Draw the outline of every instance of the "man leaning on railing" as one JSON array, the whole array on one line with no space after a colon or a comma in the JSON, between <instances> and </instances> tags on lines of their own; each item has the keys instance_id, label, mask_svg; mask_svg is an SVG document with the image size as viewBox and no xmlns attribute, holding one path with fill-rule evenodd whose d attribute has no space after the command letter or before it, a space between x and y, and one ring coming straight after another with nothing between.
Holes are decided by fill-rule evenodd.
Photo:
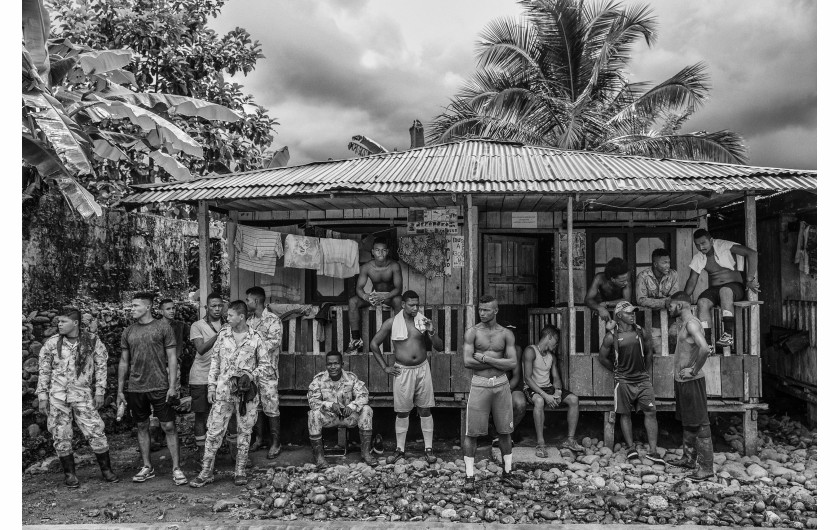
<instances>
[{"instance_id":1,"label":"man leaning on railing","mask_svg":"<svg viewBox=\"0 0 840 530\"><path fill-rule=\"evenodd\" d=\"M643 270L637 275L636 284L637 305L657 311L667 309L671 296L679 290L678 282L679 280L677 271L671 268L669 251L661 248L653 251L652 256L652 266ZM653 354L661 355L662 344L661 337L662 331L658 324L657 313L653 314L653 322L645 323L650 329L653 341Z\"/></svg>"}]
</instances>

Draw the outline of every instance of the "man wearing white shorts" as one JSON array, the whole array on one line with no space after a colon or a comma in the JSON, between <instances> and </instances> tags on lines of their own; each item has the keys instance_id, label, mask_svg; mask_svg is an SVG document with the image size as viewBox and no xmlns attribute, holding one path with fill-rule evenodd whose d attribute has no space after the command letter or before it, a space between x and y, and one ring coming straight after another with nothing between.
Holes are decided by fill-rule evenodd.
<instances>
[{"instance_id":1,"label":"man wearing white shorts","mask_svg":"<svg viewBox=\"0 0 840 530\"><path fill-rule=\"evenodd\" d=\"M437 335L432 322L419 312L419 297L416 292L409 290L402 295L402 310L384 323L370 342L370 349L383 371L394 378L393 385L394 409L396 413L395 428L397 440L395 453L387 458L387 463L394 463L405 456L405 442L409 425L409 414L416 405L420 417L425 449L425 458L430 464L437 462L432 449L433 433L433 420L430 409L435 406L433 383L427 353L431 347L438 351L443 351L443 342ZM394 347L395 361L393 366L388 366L380 349L385 339L390 335Z\"/></svg>"}]
</instances>

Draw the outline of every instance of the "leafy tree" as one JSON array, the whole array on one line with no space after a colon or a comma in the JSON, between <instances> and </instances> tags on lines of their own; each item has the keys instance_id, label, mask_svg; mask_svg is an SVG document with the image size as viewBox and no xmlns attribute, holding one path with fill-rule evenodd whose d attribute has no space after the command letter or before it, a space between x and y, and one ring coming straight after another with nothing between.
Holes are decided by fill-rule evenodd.
<instances>
[{"instance_id":1,"label":"leafy tree","mask_svg":"<svg viewBox=\"0 0 840 530\"><path fill-rule=\"evenodd\" d=\"M486 26L477 45L477 70L432 125L432 140L439 142L472 137L512 140L534 145L671 158L700 159L736 163L746 163L746 149L741 135L727 130L685 133L680 131L683 124L708 98L709 88L705 65L701 63L685 67L670 78L652 87L647 83L630 83L625 71L633 45L642 38L649 46L656 40L656 21L649 6L636 4L625 7L618 1L588 2L581 0L522 0L524 19L497 19Z\"/></svg>"},{"instance_id":2,"label":"leafy tree","mask_svg":"<svg viewBox=\"0 0 840 530\"><path fill-rule=\"evenodd\" d=\"M52 174L78 178L103 204L118 202L129 184L190 178L190 176L262 168L271 156L264 151L272 142L272 127L278 123L241 90L243 86L225 81L224 74L249 73L262 55L258 42L252 42L248 32L240 28L220 36L206 26L209 17L217 15L224 2L219 0L87 0L55 0L47 5L53 10L53 39L41 43L27 37L27 3L34 19L45 22L47 15L39 0L24 0L24 123L42 110L32 98L47 100L57 118L52 121L65 123L76 144L67 150L44 134L43 119L30 120L29 137L39 139L42 154L54 148L58 158ZM28 191L38 188L37 178L49 175L25 156L24 160L39 169L36 178L23 182ZM34 49L43 57L27 62L27 52ZM24 132L24 155L28 145Z\"/></svg>"}]
</instances>

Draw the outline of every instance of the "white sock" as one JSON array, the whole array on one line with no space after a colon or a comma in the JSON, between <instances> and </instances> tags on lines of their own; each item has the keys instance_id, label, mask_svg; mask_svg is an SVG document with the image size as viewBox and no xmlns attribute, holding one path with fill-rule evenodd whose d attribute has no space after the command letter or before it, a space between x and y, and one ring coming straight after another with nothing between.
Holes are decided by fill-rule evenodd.
<instances>
[{"instance_id":1,"label":"white sock","mask_svg":"<svg viewBox=\"0 0 840 530\"><path fill-rule=\"evenodd\" d=\"M405 442L409 426L409 417L402 418L398 416L395 421L395 430L397 442L397 449L405 451Z\"/></svg>"},{"instance_id":2,"label":"white sock","mask_svg":"<svg viewBox=\"0 0 840 530\"><path fill-rule=\"evenodd\" d=\"M505 473L507 473L511 472L512 468L512 454L506 454L501 456L503 457L504 469Z\"/></svg>"},{"instance_id":3,"label":"white sock","mask_svg":"<svg viewBox=\"0 0 840 530\"><path fill-rule=\"evenodd\" d=\"M722 310L722 317L731 317L735 315L730 311L726 310Z\"/></svg>"},{"instance_id":4,"label":"white sock","mask_svg":"<svg viewBox=\"0 0 840 530\"><path fill-rule=\"evenodd\" d=\"M469 479L469 477L473 477L475 472L474 469L474 465L475 457L469 457L465 456L464 458L466 469L466 475Z\"/></svg>"},{"instance_id":5,"label":"white sock","mask_svg":"<svg viewBox=\"0 0 840 530\"><path fill-rule=\"evenodd\" d=\"M433 437L434 423L432 415L425 417L420 416L421 424L421 428L424 440L424 444L426 449L431 449L433 446Z\"/></svg>"},{"instance_id":6,"label":"white sock","mask_svg":"<svg viewBox=\"0 0 840 530\"><path fill-rule=\"evenodd\" d=\"M710 326L708 322L706 321L701 321L701 324L702 328L710 328Z\"/></svg>"}]
</instances>

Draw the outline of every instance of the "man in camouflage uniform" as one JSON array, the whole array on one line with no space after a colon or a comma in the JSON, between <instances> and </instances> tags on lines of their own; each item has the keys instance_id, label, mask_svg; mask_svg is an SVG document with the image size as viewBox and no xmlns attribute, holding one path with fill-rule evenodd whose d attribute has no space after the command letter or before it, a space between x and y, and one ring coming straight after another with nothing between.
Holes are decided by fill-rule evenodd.
<instances>
[{"instance_id":1,"label":"man in camouflage uniform","mask_svg":"<svg viewBox=\"0 0 840 530\"><path fill-rule=\"evenodd\" d=\"M40 412L48 417L48 429L53 437L55 449L65 474L65 485L70 488L79 488L79 482L75 474L75 464L72 448L72 422L73 418L94 451L104 479L110 482L118 482L119 478L111 470L108 442L104 433L104 424L97 411L104 403L107 378L107 350L96 335L78 330L81 319L80 311L73 307L66 307L58 317L58 334L46 340L39 354L39 377L37 389ZM94 383L96 388L92 397L91 388Z\"/></svg>"},{"instance_id":2,"label":"man in camouflage uniform","mask_svg":"<svg viewBox=\"0 0 840 530\"><path fill-rule=\"evenodd\" d=\"M236 486L248 483L245 472L252 429L257 417L257 408L259 401L259 394L255 389L252 396L242 393L239 388L251 386L243 382L244 378L259 385L262 378L272 374L267 348L259 334L246 324L247 306L240 299L231 303L228 310L228 326L223 327L214 343L208 380L208 400L212 405L207 422L207 434L201 472L189 485L199 487L213 481L213 466L216 453L222 442L226 428L231 416L235 413L238 424L237 452L234 479Z\"/></svg>"},{"instance_id":3,"label":"man in camouflage uniform","mask_svg":"<svg viewBox=\"0 0 840 530\"><path fill-rule=\"evenodd\" d=\"M279 355L282 341L283 327L280 318L265 307L266 301L266 295L263 287L252 287L246 291L246 298L245 302L248 308L249 317L247 323L249 327L259 333L269 353L273 375L260 381L260 400L262 412L257 420L255 432L255 439L251 449L256 451L262 444L262 437L264 420L263 415L268 418L272 441L266 458L275 459L281 453L279 398L277 386L278 382L278 371Z\"/></svg>"},{"instance_id":4,"label":"man in camouflage uniform","mask_svg":"<svg viewBox=\"0 0 840 530\"><path fill-rule=\"evenodd\" d=\"M358 426L360 431L362 460L370 466L377 466L377 461L370 455L372 431L372 409L368 404L369 394L364 382L351 372L342 371L342 354L333 350L326 355L326 370L317 374L309 386L307 397L310 408L308 415L308 429L316 464L320 469L328 465L324 455L322 436L323 428L343 426L352 428Z\"/></svg>"}]
</instances>

